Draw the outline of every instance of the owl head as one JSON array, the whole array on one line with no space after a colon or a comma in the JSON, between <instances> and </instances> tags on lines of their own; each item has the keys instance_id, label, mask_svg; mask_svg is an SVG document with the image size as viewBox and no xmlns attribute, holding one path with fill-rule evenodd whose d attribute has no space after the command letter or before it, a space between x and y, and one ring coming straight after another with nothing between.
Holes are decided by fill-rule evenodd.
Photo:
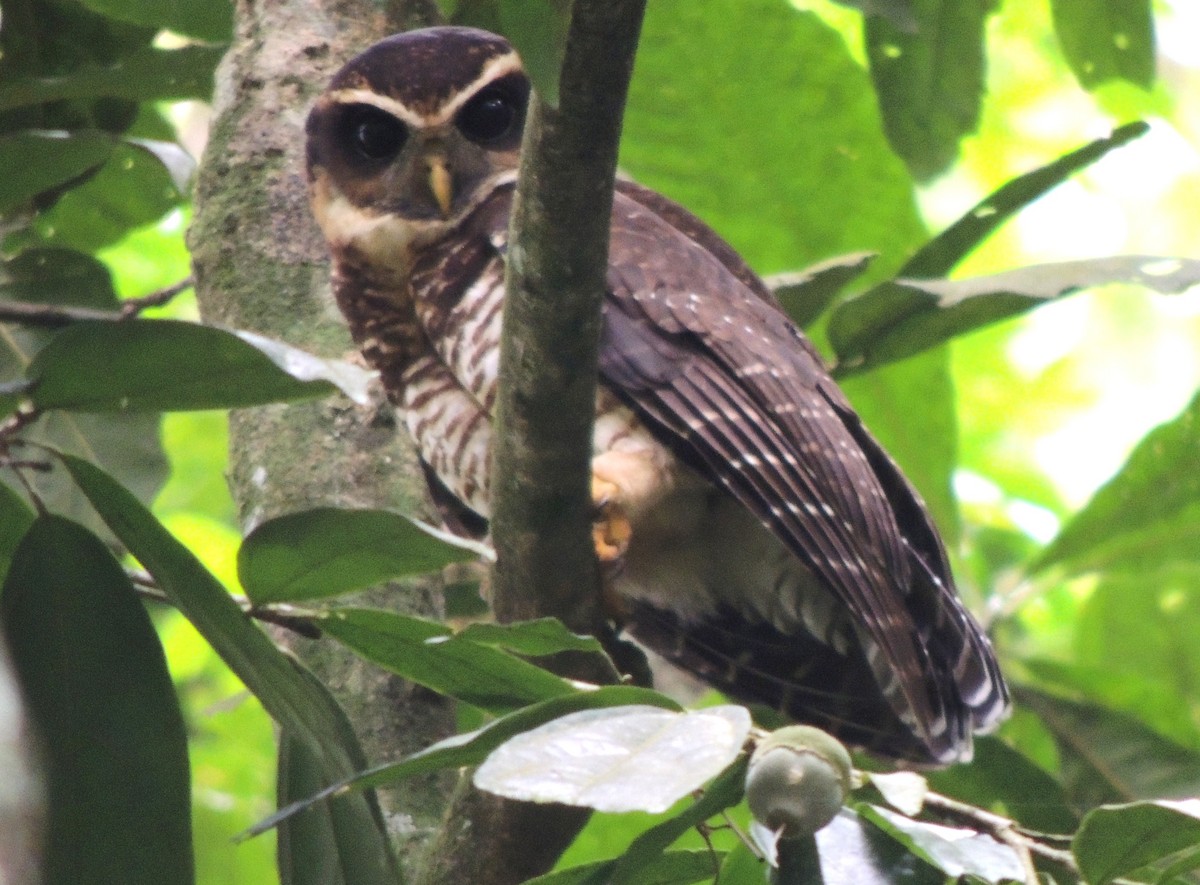
<instances>
[{"instance_id":1,"label":"owl head","mask_svg":"<svg viewBox=\"0 0 1200 885\"><path fill-rule=\"evenodd\" d=\"M438 234L460 218L502 178L514 175L531 86L511 45L500 36L472 28L438 27L399 34L380 41L342 67L317 101L307 120L307 172L316 217L331 244L352 246L369 254Z\"/></svg>"}]
</instances>

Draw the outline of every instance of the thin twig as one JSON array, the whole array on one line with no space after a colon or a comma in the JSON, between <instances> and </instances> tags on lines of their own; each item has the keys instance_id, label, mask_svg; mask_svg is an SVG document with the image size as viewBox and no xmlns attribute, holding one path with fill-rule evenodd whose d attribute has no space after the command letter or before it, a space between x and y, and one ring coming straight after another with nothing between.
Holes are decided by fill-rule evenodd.
<instances>
[{"instance_id":1,"label":"thin twig","mask_svg":"<svg viewBox=\"0 0 1200 885\"><path fill-rule=\"evenodd\" d=\"M122 317L118 312L79 307L72 307L17 301L2 301L0 305L0 322L14 322L22 325L46 328L58 328L78 322L89 321L115 321Z\"/></svg>"},{"instance_id":2,"label":"thin twig","mask_svg":"<svg viewBox=\"0 0 1200 885\"><path fill-rule=\"evenodd\" d=\"M315 639L322 635L311 612L284 605L276 606L257 606L244 596L230 595L243 612L256 620L282 627L306 638ZM161 588L153 576L143 570L129 568L127 573L137 593L145 599L175 607L173 601Z\"/></svg>"},{"instance_id":3,"label":"thin twig","mask_svg":"<svg viewBox=\"0 0 1200 885\"><path fill-rule=\"evenodd\" d=\"M117 311L19 301L0 301L0 322L10 322L45 328L58 328L78 322L93 321L118 321L136 316L146 309L165 304L194 285L194 279L190 276L172 285L143 296L126 300Z\"/></svg>"},{"instance_id":4,"label":"thin twig","mask_svg":"<svg viewBox=\"0 0 1200 885\"><path fill-rule=\"evenodd\" d=\"M120 313L122 319L135 316L144 310L153 307L163 306L185 291L193 287L195 280L191 275L178 282L141 297L129 299L122 303Z\"/></svg>"},{"instance_id":5,"label":"thin twig","mask_svg":"<svg viewBox=\"0 0 1200 885\"><path fill-rule=\"evenodd\" d=\"M1035 854L1063 865L1078 876L1079 870L1072 853L1045 844L1027 834L1016 821L959 801L930 790L925 797L925 804L978 824L991 835L1014 849L1021 861L1030 885L1035 885L1039 881L1030 855Z\"/></svg>"}]
</instances>

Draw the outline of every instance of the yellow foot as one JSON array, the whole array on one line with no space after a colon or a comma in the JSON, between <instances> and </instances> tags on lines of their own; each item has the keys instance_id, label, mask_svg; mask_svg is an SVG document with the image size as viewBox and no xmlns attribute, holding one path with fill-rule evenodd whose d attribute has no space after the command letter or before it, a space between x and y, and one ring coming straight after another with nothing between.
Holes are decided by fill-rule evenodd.
<instances>
[{"instance_id":1,"label":"yellow foot","mask_svg":"<svg viewBox=\"0 0 1200 885\"><path fill-rule=\"evenodd\" d=\"M619 490L616 485L593 474L591 492L595 515L593 523L593 537L597 557L601 564L619 563L628 547L633 532L629 521L616 499Z\"/></svg>"}]
</instances>

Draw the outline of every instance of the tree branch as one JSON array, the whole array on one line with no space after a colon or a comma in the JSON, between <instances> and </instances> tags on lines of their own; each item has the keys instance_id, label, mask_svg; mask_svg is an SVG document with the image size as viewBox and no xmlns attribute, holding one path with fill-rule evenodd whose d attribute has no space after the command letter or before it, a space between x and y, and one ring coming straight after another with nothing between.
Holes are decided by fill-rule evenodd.
<instances>
[{"instance_id":1,"label":"tree branch","mask_svg":"<svg viewBox=\"0 0 1200 885\"><path fill-rule=\"evenodd\" d=\"M527 121L516 201L510 229L499 390L495 417L491 532L498 559L493 571L493 608L500 621L555 615L573 629L602 636L605 628L597 566L591 541L590 469L601 309L606 277L612 194L623 111L646 0L576 0L567 39L557 110L534 97ZM464 784L453 803L424 882L486 881L500 885L519 882L548 868L588 819L585 810L511 802L482 794ZM599 679L593 670L582 678ZM560 673L572 666L560 661Z\"/></svg>"},{"instance_id":2,"label":"tree branch","mask_svg":"<svg viewBox=\"0 0 1200 885\"><path fill-rule=\"evenodd\" d=\"M492 535L497 554L493 593L497 616L501 621L553 614L574 628L593 629L604 620L599 610L597 570L591 542L590 468L602 297L605 289L612 194L623 111L645 0L577 0L572 18L560 84L560 107L555 111L535 97L529 114L510 233L494 452Z\"/></svg>"}]
</instances>

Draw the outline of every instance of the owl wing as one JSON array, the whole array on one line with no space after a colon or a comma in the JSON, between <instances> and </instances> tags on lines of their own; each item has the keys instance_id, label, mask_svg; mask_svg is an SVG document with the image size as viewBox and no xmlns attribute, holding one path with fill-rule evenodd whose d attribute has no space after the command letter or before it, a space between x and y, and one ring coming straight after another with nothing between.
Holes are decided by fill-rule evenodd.
<instances>
[{"instance_id":1,"label":"owl wing","mask_svg":"<svg viewBox=\"0 0 1200 885\"><path fill-rule=\"evenodd\" d=\"M629 182L619 182L614 202L607 294L599 359L600 378L680 460L745 506L845 606L858 639L858 654L843 655L792 624L757 616L778 607L728 604L700 623L645 604L633 604L631 630L647 644L735 696L760 700L876 751L920 762L949 762L969 752L971 732L995 722L1007 708L1007 692L988 641L955 596L944 549L921 501L886 453L867 432L814 349L739 255L696 217L656 193ZM510 190L496 192L475 218L500 256L505 254Z\"/></svg>"},{"instance_id":2,"label":"owl wing","mask_svg":"<svg viewBox=\"0 0 1200 885\"><path fill-rule=\"evenodd\" d=\"M943 763L966 753L971 732L997 720L1007 708L1007 694L989 642L956 598L943 547L921 501L894 463L865 429L809 343L735 253L700 222L653 192L617 194L610 250L609 290L600 356L600 376L681 459L748 508L849 609L866 664L893 714L919 741L905 750L897 737L890 751ZM787 625L748 623L733 631L728 611L712 623L692 626L710 651L723 647L745 660L747 647L763 647L764 661L784 653ZM828 689L867 684L861 673L833 676L837 663L809 637L794 637L795 652L812 664L800 679L811 693L815 683L828 678ZM793 672L795 659L760 668L777 673ZM659 613L653 631L668 628L669 613ZM863 711L828 718L863 719Z\"/></svg>"}]
</instances>

